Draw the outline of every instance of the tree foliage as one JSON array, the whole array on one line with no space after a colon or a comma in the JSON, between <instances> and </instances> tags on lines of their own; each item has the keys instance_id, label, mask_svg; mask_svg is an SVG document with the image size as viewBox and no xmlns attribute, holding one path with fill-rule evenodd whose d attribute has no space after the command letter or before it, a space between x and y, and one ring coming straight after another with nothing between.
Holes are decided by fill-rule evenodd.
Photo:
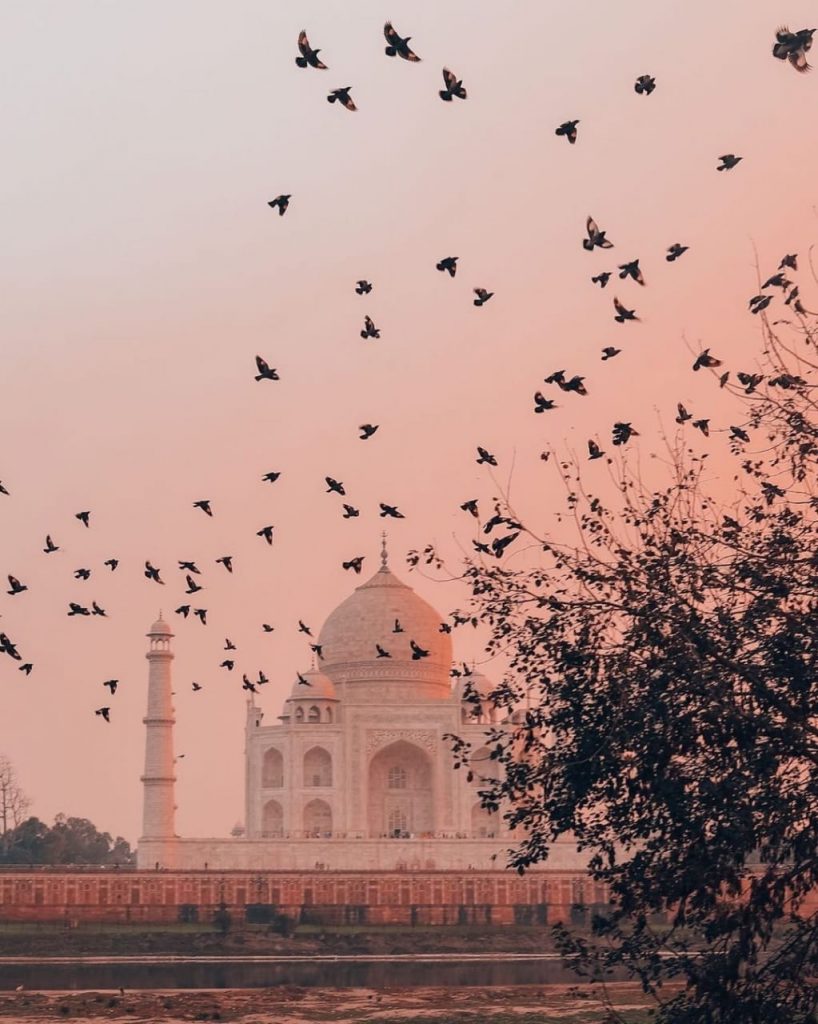
<instances>
[{"instance_id":1,"label":"tree foliage","mask_svg":"<svg viewBox=\"0 0 818 1024\"><path fill-rule=\"evenodd\" d=\"M108 832L101 832L87 819L58 814L51 828L36 817L29 817L8 834L5 849L0 859L0 863L20 865L111 865L128 866L135 863L135 857L129 843L121 837L112 838Z\"/></svg>"},{"instance_id":2,"label":"tree foliage","mask_svg":"<svg viewBox=\"0 0 818 1024\"><path fill-rule=\"evenodd\" d=\"M608 461L610 487L592 490L575 459L555 460L566 487L566 536L543 537L521 524L543 552L535 569L512 569L501 558L471 560L466 569L475 614L490 630L489 652L506 656L510 668L490 699L505 712L505 722L491 729L490 750L504 768L496 782L484 776L483 803L502 811L520 838L509 859L519 871L546 860L553 842L571 835L590 859L590 873L611 892L611 911L596 917L591 939L557 929L563 948L596 968L623 964L656 996L659 1022L807 1022L818 1010L818 918L807 898L818 886L818 412L816 404L816 322L799 303L789 326L764 322L764 350L746 365L711 370L720 406L735 409L734 418L704 441L692 443L689 423L667 442L670 471L659 487L645 482L629 455ZM724 481L710 476L706 446L724 439L735 469L731 500L724 501ZM460 763L469 763L469 744L453 739ZM502 511L516 529L521 519L507 503ZM669 981L682 982L682 991L667 995Z\"/></svg>"}]
</instances>

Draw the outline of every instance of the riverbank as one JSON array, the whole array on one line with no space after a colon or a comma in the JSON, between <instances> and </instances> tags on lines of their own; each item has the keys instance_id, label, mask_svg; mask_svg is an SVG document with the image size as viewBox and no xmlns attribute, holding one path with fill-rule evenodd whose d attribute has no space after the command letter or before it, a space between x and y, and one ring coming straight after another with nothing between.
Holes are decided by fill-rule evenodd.
<instances>
[{"instance_id":1,"label":"riverbank","mask_svg":"<svg viewBox=\"0 0 818 1024\"><path fill-rule=\"evenodd\" d=\"M343 1024L557 1024L602 1024L606 1017L601 992L588 988L581 999L570 985L505 987L352 989L279 988L248 990L111 992L0 993L0 1018L34 1024L66 1019L81 1024L104 1020L115 1024L137 1021L147 1024L178 1024L193 1021L220 1021L241 1024ZM613 1005L628 1024L647 1024L650 1005L637 985L616 982L605 989Z\"/></svg>"}]
</instances>

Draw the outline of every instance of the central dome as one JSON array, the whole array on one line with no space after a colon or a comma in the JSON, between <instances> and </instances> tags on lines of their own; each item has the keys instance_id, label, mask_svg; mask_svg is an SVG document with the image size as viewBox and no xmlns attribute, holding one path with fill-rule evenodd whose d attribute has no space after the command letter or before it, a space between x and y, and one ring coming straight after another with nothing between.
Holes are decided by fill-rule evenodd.
<instances>
[{"instance_id":1,"label":"central dome","mask_svg":"<svg viewBox=\"0 0 818 1024\"><path fill-rule=\"evenodd\" d=\"M348 684L347 695L369 700L382 698L399 699L410 694L415 698L450 699L451 689L449 676L452 660L452 649L449 635L440 631L441 615L384 565L373 577L359 587L329 615L320 633L321 669L342 689ZM429 656L413 657L412 642Z\"/></svg>"}]
</instances>

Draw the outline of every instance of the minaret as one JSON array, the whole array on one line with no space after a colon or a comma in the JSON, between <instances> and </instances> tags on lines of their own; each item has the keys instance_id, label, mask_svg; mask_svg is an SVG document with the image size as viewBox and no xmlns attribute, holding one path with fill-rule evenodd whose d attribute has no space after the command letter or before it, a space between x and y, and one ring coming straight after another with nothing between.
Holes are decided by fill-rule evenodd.
<instances>
[{"instance_id":1,"label":"minaret","mask_svg":"<svg viewBox=\"0 0 818 1024\"><path fill-rule=\"evenodd\" d=\"M175 839L174 817L175 819L173 731L175 721L172 700L171 662L174 656L169 646L173 635L169 626L163 619L160 612L159 618L152 625L147 635L151 644L146 655L149 665L147 713L143 721L146 727L145 769L141 780L143 784L143 823L141 843L150 843L153 850L155 862L158 858L163 867L169 867L167 854L152 844Z\"/></svg>"}]
</instances>

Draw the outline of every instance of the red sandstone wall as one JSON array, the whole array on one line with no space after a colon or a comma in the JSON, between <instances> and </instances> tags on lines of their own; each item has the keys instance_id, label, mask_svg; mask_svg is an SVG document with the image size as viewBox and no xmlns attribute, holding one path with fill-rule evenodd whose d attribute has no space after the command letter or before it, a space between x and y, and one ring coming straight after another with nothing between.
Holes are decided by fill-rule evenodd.
<instances>
[{"instance_id":1,"label":"red sandstone wall","mask_svg":"<svg viewBox=\"0 0 818 1024\"><path fill-rule=\"evenodd\" d=\"M364 872L192 872L65 869L60 871L49 869L22 871L4 869L0 871L0 921L177 922L182 905L198 907L199 920L210 921L214 909L223 901L240 921L248 904L270 904L295 917L311 908L341 920L342 908L359 907L366 923L476 923L511 924L520 907L538 908L538 920L566 920L572 903L604 903L606 893L583 876L553 872L534 872L522 877L505 873L457 872L380 873Z\"/></svg>"}]
</instances>

